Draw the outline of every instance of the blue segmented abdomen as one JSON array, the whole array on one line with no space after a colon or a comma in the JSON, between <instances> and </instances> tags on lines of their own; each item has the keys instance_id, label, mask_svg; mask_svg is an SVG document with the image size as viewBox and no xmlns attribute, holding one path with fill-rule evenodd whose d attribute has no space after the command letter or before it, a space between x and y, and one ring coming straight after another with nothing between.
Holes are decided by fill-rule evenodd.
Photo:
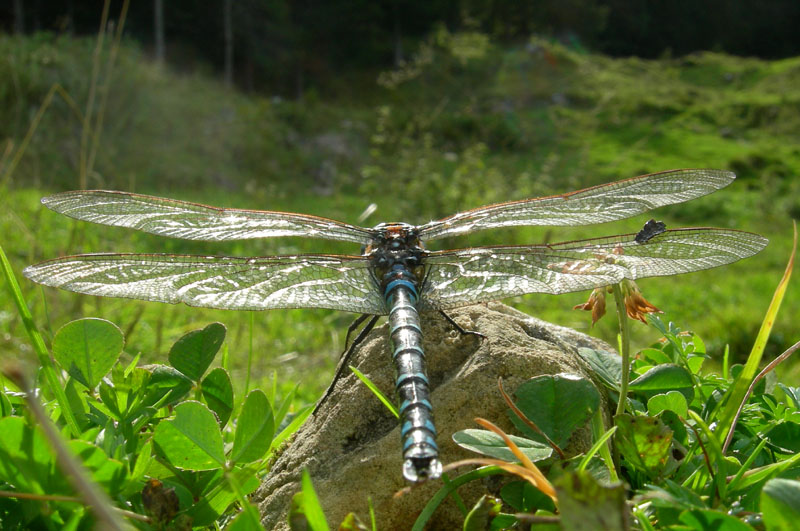
<instances>
[{"instance_id":1,"label":"blue segmented abdomen","mask_svg":"<svg viewBox=\"0 0 800 531\"><path fill-rule=\"evenodd\" d=\"M388 283L385 292L385 297L390 308L389 321L394 363L396 370L396 391L400 402L401 428L404 461L403 466L403 475L407 480L416 482L441 477L442 465L438 457L438 448L435 441L436 431L433 422L429 385L426 372L419 315L416 309L416 288L413 282L402 278Z\"/></svg>"}]
</instances>

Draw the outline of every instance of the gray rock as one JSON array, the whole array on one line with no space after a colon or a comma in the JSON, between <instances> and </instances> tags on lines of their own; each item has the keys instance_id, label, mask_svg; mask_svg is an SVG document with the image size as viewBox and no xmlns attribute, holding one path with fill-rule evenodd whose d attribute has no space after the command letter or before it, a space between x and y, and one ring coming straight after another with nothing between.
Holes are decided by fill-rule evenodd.
<instances>
[{"instance_id":1,"label":"gray rock","mask_svg":"<svg viewBox=\"0 0 800 531\"><path fill-rule=\"evenodd\" d=\"M308 469L329 523L336 528L348 512L354 512L365 522L369 522L368 497L372 500L379 529L408 529L425 505L442 485L441 479L415 486L398 497L394 495L406 486L402 476L399 423L364 385L348 370L332 394L298 432L292 443L277 460L254 497L267 529L287 529L286 516L292 496L300 490L299 479L303 468ZM577 353L579 347L613 350L608 344L578 332L533 318L499 303L466 307L454 311L450 314L463 328L485 334L487 340L460 334L437 313L422 314L424 343L441 454L444 464L476 456L458 447L450 438L455 431L478 427L472 419L481 416L514 433L497 386L498 378L502 377L505 390L511 394L518 386L532 377L544 374L570 373L590 377L589 370ZM394 374L386 324L373 330L354 355L351 364L367 375L387 396L394 397ZM455 504L449 498L437 511L429 529L461 529L463 519ZM486 491L486 485L473 482L459 489L460 496L469 507ZM589 428L574 434L567 451L573 454L587 450L591 444Z\"/></svg>"}]
</instances>

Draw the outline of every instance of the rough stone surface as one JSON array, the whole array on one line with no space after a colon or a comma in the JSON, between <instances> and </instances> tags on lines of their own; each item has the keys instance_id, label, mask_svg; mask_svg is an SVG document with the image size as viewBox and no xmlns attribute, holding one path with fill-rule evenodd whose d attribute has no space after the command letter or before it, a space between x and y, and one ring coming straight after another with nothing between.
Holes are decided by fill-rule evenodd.
<instances>
[{"instance_id":1,"label":"rough stone surface","mask_svg":"<svg viewBox=\"0 0 800 531\"><path fill-rule=\"evenodd\" d=\"M368 522L368 496L372 501L379 529L406 530L441 485L441 481L428 482L395 496L406 485L402 476L399 423L355 375L349 374L337 382L334 392L298 432L291 445L277 460L253 499L259 506L266 529L287 529L286 516L292 495L298 491L301 470L308 469L330 525L337 527L347 513L356 512L363 522ZM512 393L520 384L537 375L565 372L590 377L589 369L577 354L578 346L613 350L608 344L581 333L536 319L498 303L461 308L449 314L464 328L485 334L487 340L460 334L437 313L422 314L425 350L442 461L446 463L477 456L459 448L451 439L453 432L477 426L472 419L479 416L491 420L505 430L513 431L504 402L498 391L497 380L502 377L506 391ZM386 324L372 331L355 354L351 363L364 373L388 396L394 397L394 374ZM451 500L447 500L436 512L429 529L461 529L463 519ZM458 490L468 507L474 503L489 485L472 483ZM589 429L574 434L567 451L575 453L588 449L591 443Z\"/></svg>"}]
</instances>

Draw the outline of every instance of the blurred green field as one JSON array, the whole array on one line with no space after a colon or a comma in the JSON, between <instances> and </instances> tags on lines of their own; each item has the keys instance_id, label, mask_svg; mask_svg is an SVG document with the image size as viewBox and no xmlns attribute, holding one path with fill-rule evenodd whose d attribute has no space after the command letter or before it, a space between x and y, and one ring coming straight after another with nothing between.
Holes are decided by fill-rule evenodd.
<instances>
[{"instance_id":1,"label":"blurred green field","mask_svg":"<svg viewBox=\"0 0 800 531\"><path fill-rule=\"evenodd\" d=\"M370 226L388 220L420 223L484 204L564 192L645 173L683 167L732 169L740 177L730 187L707 197L652 213L670 226L716 226L757 232L771 239L767 249L752 259L711 271L639 282L645 296L681 327L698 332L718 360L727 343L734 361L745 359L791 250L792 220L800 215L800 58L769 62L708 53L664 60L615 59L573 51L539 39L515 48L497 48L482 34L440 32L421 46L416 57L401 69L351 78L309 92L301 102L246 95L229 90L201 73L176 73L152 64L134 45L122 43L114 70L99 79L97 108L103 111L93 168L87 174L87 187L128 190L230 207L297 211ZM42 35L25 38L0 36L0 242L18 273L28 264L60 255L102 251L258 255L310 252L359 253L353 245L293 238L211 245L159 238L120 229L78 223L43 209L37 202L42 195L77 188L83 127L80 119L91 84L92 41ZM353 314L318 310L228 312L81 296L36 286L19 277L37 322L48 336L68 321L83 316L107 317L126 332L128 354L142 353L146 362L164 358L170 345L185 332L219 320L229 327L227 345L241 390L248 352L253 351L255 384L263 386L275 370L284 389L299 383L301 399L311 402L328 383ZM549 242L638 231L650 215L604 226L488 231L441 244L436 248ZM527 313L613 341L617 329L612 315L590 330L590 315L570 309L585 300L587 294L528 296L506 301ZM0 356L33 359L20 321L5 290L0 292ZM798 339L797 318L800 313L800 282L791 284L766 353L769 360ZM24 137L54 82L60 84L76 105L56 95L23 152ZM652 329L634 323L634 347L641 348L658 337ZM782 380L791 385L800 384L800 364L783 369ZM362 223L358 217L374 202L377 210Z\"/></svg>"}]
</instances>

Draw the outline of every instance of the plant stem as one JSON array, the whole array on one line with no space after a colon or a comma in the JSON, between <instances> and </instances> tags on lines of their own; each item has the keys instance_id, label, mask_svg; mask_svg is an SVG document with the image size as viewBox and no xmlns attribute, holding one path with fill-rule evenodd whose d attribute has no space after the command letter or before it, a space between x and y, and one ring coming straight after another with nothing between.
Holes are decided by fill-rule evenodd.
<instances>
[{"instance_id":1,"label":"plant stem","mask_svg":"<svg viewBox=\"0 0 800 531\"><path fill-rule=\"evenodd\" d=\"M81 134L79 169L79 189L86 189L88 168L87 164L88 152L89 148L88 144L90 137L94 103L97 87L97 79L99 74L100 60L100 53L102 49L105 35L110 3L110 0L105 0L101 17L101 21L93 55L91 78L84 117L84 122Z\"/></svg>"},{"instance_id":2,"label":"plant stem","mask_svg":"<svg viewBox=\"0 0 800 531\"><path fill-rule=\"evenodd\" d=\"M630 338L627 315L625 310L622 292L619 284L614 284L612 288L615 300L616 310L619 322L620 334L620 352L622 360L622 369L620 393L616 411L616 415L624 414L627 397L630 369Z\"/></svg>"},{"instance_id":3,"label":"plant stem","mask_svg":"<svg viewBox=\"0 0 800 531\"><path fill-rule=\"evenodd\" d=\"M250 381L252 369L252 364L254 352L254 318L255 312L250 311L249 314L249 343L247 363L246 381L245 384L244 396L246 396L250 388Z\"/></svg>"}]
</instances>

